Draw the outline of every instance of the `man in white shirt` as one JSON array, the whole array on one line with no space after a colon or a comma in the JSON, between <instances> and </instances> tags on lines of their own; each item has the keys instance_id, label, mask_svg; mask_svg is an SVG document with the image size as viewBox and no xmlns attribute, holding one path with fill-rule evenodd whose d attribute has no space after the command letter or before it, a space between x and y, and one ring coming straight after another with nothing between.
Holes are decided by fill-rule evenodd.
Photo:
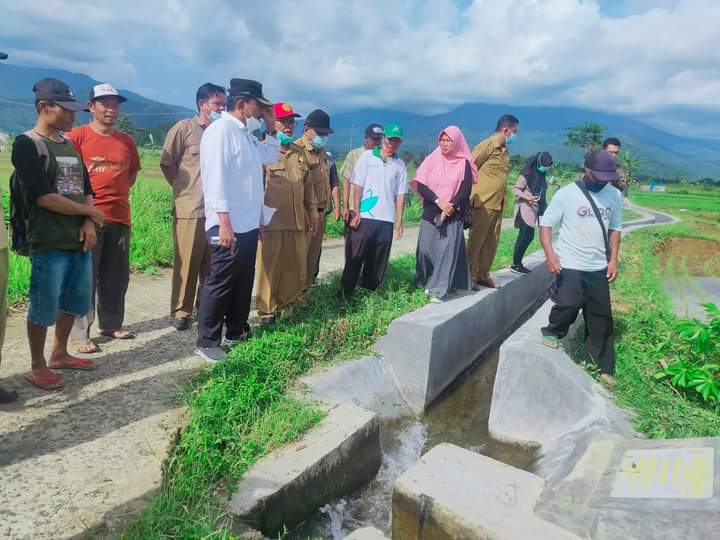
<instances>
[{"instance_id":1,"label":"man in white shirt","mask_svg":"<svg viewBox=\"0 0 720 540\"><path fill-rule=\"evenodd\" d=\"M382 144L374 149L365 151L358 160L351 174L352 198L353 209L350 216L350 229L347 234L345 246L345 265L341 281L340 295L346 298L351 297L362 273L361 287L374 291L381 283L387 268L393 237L393 227L397 239L401 239L403 232L403 219L404 197L407 190L407 173L405 163L396 155L402 141L403 132L399 124L387 124L384 128L384 135Z\"/></svg>"},{"instance_id":2,"label":"man in white shirt","mask_svg":"<svg viewBox=\"0 0 720 540\"><path fill-rule=\"evenodd\" d=\"M552 298L554 305L549 317L549 324L542 329L544 345L558 349L560 339L564 338L582 308L586 329L586 350L592 361L599 367L602 379L609 384L614 384L613 376L615 367L614 332L609 286L617 277L622 221L621 194L610 185L619 178L615 157L603 149L592 153L585 159L585 172L582 180L564 187L556 193L540 222L540 241L545 252L548 270L556 275L556 289ZM559 227L559 238L554 250L552 243L552 230Z\"/></svg>"},{"instance_id":3,"label":"man in white shirt","mask_svg":"<svg viewBox=\"0 0 720 540\"><path fill-rule=\"evenodd\" d=\"M264 195L263 180L263 166L277 162L279 158L279 143L275 136L275 119L271 101L263 97L261 84L257 81L242 79L231 79L226 110L220 118L207 127L202 137L200 149L200 163L205 209L205 229L211 249L211 270L202 287L198 318L198 337L196 353L211 362L223 359L225 355L221 345L223 323L226 327L225 344L231 346L248 339L251 332L247 321L250 310L258 237L262 235L262 216ZM268 135L262 144L253 133L266 130Z\"/></svg>"}]
</instances>

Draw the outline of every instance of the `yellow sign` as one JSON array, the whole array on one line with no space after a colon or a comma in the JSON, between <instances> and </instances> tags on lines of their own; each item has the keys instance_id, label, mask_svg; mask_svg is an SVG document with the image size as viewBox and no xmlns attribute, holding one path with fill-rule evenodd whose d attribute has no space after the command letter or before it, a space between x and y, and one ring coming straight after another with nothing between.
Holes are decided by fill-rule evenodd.
<instances>
[{"instance_id":1,"label":"yellow sign","mask_svg":"<svg viewBox=\"0 0 720 540\"><path fill-rule=\"evenodd\" d=\"M714 450L711 446L699 448L677 448L630 450L624 453L609 496L623 498L712 499L714 480Z\"/></svg>"}]
</instances>

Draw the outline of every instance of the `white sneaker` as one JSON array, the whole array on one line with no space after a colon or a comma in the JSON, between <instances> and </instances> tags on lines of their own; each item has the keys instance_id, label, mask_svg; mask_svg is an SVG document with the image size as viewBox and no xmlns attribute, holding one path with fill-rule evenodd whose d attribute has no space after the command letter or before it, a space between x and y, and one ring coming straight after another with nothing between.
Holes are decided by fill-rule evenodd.
<instances>
[{"instance_id":1,"label":"white sneaker","mask_svg":"<svg viewBox=\"0 0 720 540\"><path fill-rule=\"evenodd\" d=\"M195 349L195 354L205 359L208 363L213 364L226 359L227 355L224 350L220 347L205 347L197 346Z\"/></svg>"}]
</instances>

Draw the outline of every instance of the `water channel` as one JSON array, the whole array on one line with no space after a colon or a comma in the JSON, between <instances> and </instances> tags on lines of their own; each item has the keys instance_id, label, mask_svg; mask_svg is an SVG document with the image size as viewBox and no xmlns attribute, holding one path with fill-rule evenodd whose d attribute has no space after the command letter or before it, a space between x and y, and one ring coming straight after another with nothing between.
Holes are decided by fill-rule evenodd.
<instances>
[{"instance_id":1,"label":"water channel","mask_svg":"<svg viewBox=\"0 0 720 540\"><path fill-rule=\"evenodd\" d=\"M390 536L392 490L396 479L406 470L416 463L420 456L437 444L448 442L526 470L531 470L535 459L534 451L492 441L488 432L488 423L494 379L497 370L498 356L495 351L482 359L465 375L460 377L426 413L422 418L408 417L385 419L381 422L381 444L383 455L382 465L375 479L363 488L345 498L325 506L288 534L287 538L295 539L319 538L336 540L361 527L374 526Z\"/></svg>"}]
</instances>

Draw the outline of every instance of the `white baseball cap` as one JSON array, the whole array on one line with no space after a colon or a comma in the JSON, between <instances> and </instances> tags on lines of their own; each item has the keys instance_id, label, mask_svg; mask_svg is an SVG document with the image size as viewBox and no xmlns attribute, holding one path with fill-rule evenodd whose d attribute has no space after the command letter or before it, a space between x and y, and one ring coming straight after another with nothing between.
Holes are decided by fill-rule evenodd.
<instances>
[{"instance_id":1,"label":"white baseball cap","mask_svg":"<svg viewBox=\"0 0 720 540\"><path fill-rule=\"evenodd\" d=\"M94 86L90 94L89 99L91 101L98 98L108 96L112 96L117 97L120 102L124 102L128 100L125 97L120 95L116 89L112 85L105 83Z\"/></svg>"}]
</instances>

